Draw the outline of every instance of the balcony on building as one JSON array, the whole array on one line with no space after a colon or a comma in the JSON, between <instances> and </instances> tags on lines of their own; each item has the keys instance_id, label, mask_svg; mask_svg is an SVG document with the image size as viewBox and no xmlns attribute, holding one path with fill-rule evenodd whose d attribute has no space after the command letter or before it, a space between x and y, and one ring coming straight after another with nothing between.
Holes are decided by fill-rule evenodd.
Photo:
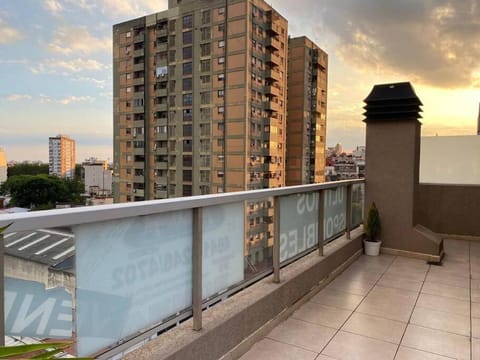
<instances>
[{"instance_id":1,"label":"balcony on building","mask_svg":"<svg viewBox=\"0 0 480 360\"><path fill-rule=\"evenodd\" d=\"M476 358L479 342L477 337L480 267L480 225L475 214L480 213L480 166L480 137L420 138L420 102L409 83L377 85L366 99L366 178L355 180L92 207L0 215L0 226L11 225L4 233L5 298L1 308L6 308L4 330L6 335L51 338L60 335L75 340L77 355L104 358L214 359L223 358L261 359L267 355L271 358L396 358ZM382 217L382 254L378 257L362 256L363 222L371 203L375 201ZM266 179L252 171L249 177L273 183L279 174L273 167ZM141 201L146 192L135 179L130 195ZM155 197L167 196L167 183L155 184ZM24 300L45 305L22 310ZM24 319L22 329L14 325L19 318ZM63 248L54 255L48 251L58 246ZM34 322L42 316L43 327ZM155 162L155 168L161 171L161 162ZM21 270L35 267L35 273Z\"/></svg>"}]
</instances>

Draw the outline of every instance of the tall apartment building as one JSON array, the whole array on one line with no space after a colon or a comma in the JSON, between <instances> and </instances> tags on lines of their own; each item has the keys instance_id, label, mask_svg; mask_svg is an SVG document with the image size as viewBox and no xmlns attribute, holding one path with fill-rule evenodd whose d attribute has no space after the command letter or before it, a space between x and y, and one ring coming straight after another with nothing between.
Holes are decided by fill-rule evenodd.
<instances>
[{"instance_id":1,"label":"tall apartment building","mask_svg":"<svg viewBox=\"0 0 480 360\"><path fill-rule=\"evenodd\" d=\"M288 90L287 147L286 170L286 186L324 182L325 178L326 113L327 95L327 85L328 55L307 37L289 38L288 63Z\"/></svg>"},{"instance_id":2,"label":"tall apartment building","mask_svg":"<svg viewBox=\"0 0 480 360\"><path fill-rule=\"evenodd\" d=\"M286 105L287 21L262 0L169 0L168 10L118 24L113 27L114 125L114 196L116 202L124 202L285 186L285 167Z\"/></svg>"},{"instance_id":3,"label":"tall apartment building","mask_svg":"<svg viewBox=\"0 0 480 360\"><path fill-rule=\"evenodd\" d=\"M67 178L73 178L75 174L75 141L67 136L65 135L58 135L55 137L49 137L49 174Z\"/></svg>"}]
</instances>

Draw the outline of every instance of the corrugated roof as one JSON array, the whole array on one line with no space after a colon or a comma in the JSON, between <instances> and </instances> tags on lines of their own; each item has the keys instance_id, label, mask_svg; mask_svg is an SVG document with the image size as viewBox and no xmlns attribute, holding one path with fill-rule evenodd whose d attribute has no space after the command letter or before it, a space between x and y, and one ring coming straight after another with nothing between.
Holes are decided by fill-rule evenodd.
<instances>
[{"instance_id":1,"label":"corrugated roof","mask_svg":"<svg viewBox=\"0 0 480 360\"><path fill-rule=\"evenodd\" d=\"M40 229L32 231L13 232L4 235L4 250L6 254L21 258L30 260L54 267L62 263L69 263L65 261L75 255L74 235L70 229L64 228L56 228L54 229ZM70 270L65 268L62 270Z\"/></svg>"}]
</instances>

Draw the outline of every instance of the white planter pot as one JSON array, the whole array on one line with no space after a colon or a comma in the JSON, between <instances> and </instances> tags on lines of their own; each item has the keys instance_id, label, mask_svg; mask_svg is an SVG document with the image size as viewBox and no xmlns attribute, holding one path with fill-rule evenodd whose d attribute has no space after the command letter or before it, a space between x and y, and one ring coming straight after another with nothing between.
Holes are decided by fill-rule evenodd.
<instances>
[{"instance_id":1,"label":"white planter pot","mask_svg":"<svg viewBox=\"0 0 480 360\"><path fill-rule=\"evenodd\" d=\"M365 255L374 256L378 256L380 251L381 243L383 242L379 241L373 242L364 240L364 243Z\"/></svg>"}]
</instances>

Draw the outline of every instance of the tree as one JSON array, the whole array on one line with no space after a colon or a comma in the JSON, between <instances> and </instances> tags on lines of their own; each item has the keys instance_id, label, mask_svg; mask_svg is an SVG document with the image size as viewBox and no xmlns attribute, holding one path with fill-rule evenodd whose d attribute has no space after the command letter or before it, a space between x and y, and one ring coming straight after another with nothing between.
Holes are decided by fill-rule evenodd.
<instances>
[{"instance_id":1,"label":"tree","mask_svg":"<svg viewBox=\"0 0 480 360\"><path fill-rule=\"evenodd\" d=\"M7 168L7 175L8 177L20 175L35 175L44 174L48 175L49 173L49 165L47 164L34 164L24 163L15 164L15 165Z\"/></svg>"},{"instance_id":2,"label":"tree","mask_svg":"<svg viewBox=\"0 0 480 360\"><path fill-rule=\"evenodd\" d=\"M0 193L11 195L11 204L22 207L47 209L45 208L54 208L57 202L61 202L66 203L70 202L81 203L81 194L83 191L83 187L79 181L75 179L71 180L42 174L43 175L21 175L9 177L7 181L0 186Z\"/></svg>"}]
</instances>

